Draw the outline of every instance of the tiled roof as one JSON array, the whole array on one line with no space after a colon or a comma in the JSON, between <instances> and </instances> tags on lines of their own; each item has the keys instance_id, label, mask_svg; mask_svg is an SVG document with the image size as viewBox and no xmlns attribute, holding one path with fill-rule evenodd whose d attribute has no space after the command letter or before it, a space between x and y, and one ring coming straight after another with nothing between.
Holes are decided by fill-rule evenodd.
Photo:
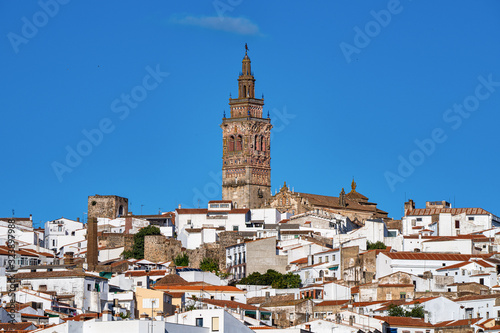
<instances>
[{"instance_id":1,"label":"tiled roof","mask_svg":"<svg viewBox=\"0 0 500 333\"><path fill-rule=\"evenodd\" d=\"M470 264L474 263L470 261L465 261L463 262L448 266L445 266L436 270L437 271L452 269L459 268L469 264Z\"/></svg>"},{"instance_id":2,"label":"tiled roof","mask_svg":"<svg viewBox=\"0 0 500 333\"><path fill-rule=\"evenodd\" d=\"M345 304L349 302L349 300L330 300L328 301L324 301L315 305L316 307L325 306L336 306Z\"/></svg>"},{"instance_id":3,"label":"tiled roof","mask_svg":"<svg viewBox=\"0 0 500 333\"><path fill-rule=\"evenodd\" d=\"M409 260L426 260L449 261L466 261L472 258L486 258L490 257L494 255L493 253L487 254L476 254L472 255L466 254L456 254L438 253L416 252L383 252L382 254L387 256L392 259Z\"/></svg>"},{"instance_id":4,"label":"tiled roof","mask_svg":"<svg viewBox=\"0 0 500 333\"><path fill-rule=\"evenodd\" d=\"M169 274L156 281L155 286L168 285L187 285L188 283L187 281L177 274Z\"/></svg>"},{"instance_id":5,"label":"tiled roof","mask_svg":"<svg viewBox=\"0 0 500 333\"><path fill-rule=\"evenodd\" d=\"M39 279L54 278L77 277L89 277L91 278L107 280L107 278L75 270L71 270L69 271L60 271L40 272L36 272L18 273L13 276L17 279Z\"/></svg>"},{"instance_id":6,"label":"tiled roof","mask_svg":"<svg viewBox=\"0 0 500 333\"><path fill-rule=\"evenodd\" d=\"M226 307L230 309L236 309L238 308L246 310L258 310L258 308L252 305L248 304L246 304L234 301L226 300L205 299L203 299L202 302L213 305L223 308Z\"/></svg>"},{"instance_id":7,"label":"tiled roof","mask_svg":"<svg viewBox=\"0 0 500 333\"><path fill-rule=\"evenodd\" d=\"M464 213L468 215L487 215L492 214L487 211L481 208L426 208L424 209L414 209L410 211L406 211L406 216L427 216L434 215L442 213L449 213L453 215L456 215Z\"/></svg>"},{"instance_id":8,"label":"tiled roof","mask_svg":"<svg viewBox=\"0 0 500 333\"><path fill-rule=\"evenodd\" d=\"M154 286L154 289L172 291L176 290L177 291L202 291L200 290L217 292L221 291L230 292L244 293L244 291L238 288L231 286L220 286L208 285L174 285Z\"/></svg>"},{"instance_id":9,"label":"tiled roof","mask_svg":"<svg viewBox=\"0 0 500 333\"><path fill-rule=\"evenodd\" d=\"M131 271L126 271L125 274L126 277L131 277L150 276L163 276L168 272L165 270L152 270L148 272L144 270L135 270Z\"/></svg>"},{"instance_id":10,"label":"tiled roof","mask_svg":"<svg viewBox=\"0 0 500 333\"><path fill-rule=\"evenodd\" d=\"M15 332L27 330L31 325L36 326L29 322L21 322L19 323L0 323L0 331L8 331Z\"/></svg>"},{"instance_id":11,"label":"tiled roof","mask_svg":"<svg viewBox=\"0 0 500 333\"><path fill-rule=\"evenodd\" d=\"M392 327L433 327L435 326L430 323L426 323L423 319L407 317L401 317L379 316L374 316L374 318L385 321L386 322Z\"/></svg>"},{"instance_id":12,"label":"tiled roof","mask_svg":"<svg viewBox=\"0 0 500 333\"><path fill-rule=\"evenodd\" d=\"M480 295L473 295L460 297L453 300L453 301L457 302L464 301L476 300L494 298L500 298L500 293L492 293L494 294Z\"/></svg>"},{"instance_id":13,"label":"tiled roof","mask_svg":"<svg viewBox=\"0 0 500 333\"><path fill-rule=\"evenodd\" d=\"M468 326L472 325L481 320L483 319L481 318L472 318L468 319L452 320L437 323L433 326L438 327L447 327L464 326Z\"/></svg>"},{"instance_id":14,"label":"tiled roof","mask_svg":"<svg viewBox=\"0 0 500 333\"><path fill-rule=\"evenodd\" d=\"M306 193L294 192L299 196L304 198L308 200L310 204L314 206L332 208L346 210L344 209L363 211L368 211L382 215L387 216L387 213L381 210L376 208L376 205L368 202L362 204L356 201L357 198L352 198L355 200L351 200L346 194L346 207L341 206L339 202L339 198L338 197L319 195Z\"/></svg>"},{"instance_id":15,"label":"tiled roof","mask_svg":"<svg viewBox=\"0 0 500 333\"><path fill-rule=\"evenodd\" d=\"M290 306L294 306L307 301L307 299L295 299L293 300L271 301L261 304L262 307L266 307L268 308L275 307Z\"/></svg>"},{"instance_id":16,"label":"tiled roof","mask_svg":"<svg viewBox=\"0 0 500 333\"><path fill-rule=\"evenodd\" d=\"M306 264L308 263L308 259L309 258L306 257L302 258L295 260L289 263L292 264Z\"/></svg>"}]
</instances>

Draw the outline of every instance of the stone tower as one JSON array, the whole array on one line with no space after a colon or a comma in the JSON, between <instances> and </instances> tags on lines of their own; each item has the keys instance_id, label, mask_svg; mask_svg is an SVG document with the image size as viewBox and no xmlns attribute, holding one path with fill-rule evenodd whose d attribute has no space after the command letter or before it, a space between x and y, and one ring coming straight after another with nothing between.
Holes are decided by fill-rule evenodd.
<instances>
[{"instance_id":1,"label":"stone tower","mask_svg":"<svg viewBox=\"0 0 500 333\"><path fill-rule=\"evenodd\" d=\"M229 98L230 112L230 118L226 118L225 113L221 126L223 134L223 141L222 192L223 200L231 200L236 208L257 208L264 207L269 200L271 187L270 146L270 133L272 126L268 113L267 118L263 118L263 111L264 99L255 99L255 81L251 67L251 62L246 50L242 63L242 71L238 79L238 98Z\"/></svg>"},{"instance_id":2,"label":"stone tower","mask_svg":"<svg viewBox=\"0 0 500 333\"><path fill-rule=\"evenodd\" d=\"M106 218L113 219L127 215L128 211L128 199L114 195L97 195L93 196L88 196L88 219L95 217L95 218L100 217Z\"/></svg>"}]
</instances>

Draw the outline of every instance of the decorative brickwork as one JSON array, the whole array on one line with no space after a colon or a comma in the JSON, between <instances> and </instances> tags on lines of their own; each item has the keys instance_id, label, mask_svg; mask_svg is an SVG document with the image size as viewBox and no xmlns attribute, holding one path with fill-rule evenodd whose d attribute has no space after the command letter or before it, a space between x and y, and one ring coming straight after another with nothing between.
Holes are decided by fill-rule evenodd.
<instances>
[{"instance_id":1,"label":"decorative brickwork","mask_svg":"<svg viewBox=\"0 0 500 333\"><path fill-rule=\"evenodd\" d=\"M270 196L271 177L270 158L270 132L272 128L270 117L263 118L263 111L264 99L255 99L255 80L251 68L251 60L246 53L242 63L242 71L238 79L239 85L238 99L229 98L230 112L230 118L224 118L221 126L223 133L223 200L232 200L237 208L260 208L266 205Z\"/></svg>"}]
</instances>

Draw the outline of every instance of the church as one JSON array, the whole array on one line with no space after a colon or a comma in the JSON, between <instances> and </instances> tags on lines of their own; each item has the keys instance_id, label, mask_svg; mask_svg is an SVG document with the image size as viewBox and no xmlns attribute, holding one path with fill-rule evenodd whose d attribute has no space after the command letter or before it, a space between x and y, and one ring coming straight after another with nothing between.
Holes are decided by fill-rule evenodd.
<instances>
[{"instance_id":1,"label":"church","mask_svg":"<svg viewBox=\"0 0 500 333\"><path fill-rule=\"evenodd\" d=\"M246 50L242 63L242 68L238 80L238 98L229 98L230 114L228 119L224 113L221 126L223 139L222 166L222 199L233 203L233 208L276 208L282 212L288 212L294 215L318 209L340 214L346 216L353 221L363 222L368 219L379 218L389 221L388 213L377 208L377 204L369 202L367 197L356 191L357 184L352 180L350 192L346 194L343 187L338 197L311 194L292 191L285 183L279 192L273 196L271 192L271 154L270 137L272 126L269 114L264 119L263 114L264 98L255 98L255 81L254 74L251 69L251 61L248 55L248 49L245 45Z\"/></svg>"}]
</instances>

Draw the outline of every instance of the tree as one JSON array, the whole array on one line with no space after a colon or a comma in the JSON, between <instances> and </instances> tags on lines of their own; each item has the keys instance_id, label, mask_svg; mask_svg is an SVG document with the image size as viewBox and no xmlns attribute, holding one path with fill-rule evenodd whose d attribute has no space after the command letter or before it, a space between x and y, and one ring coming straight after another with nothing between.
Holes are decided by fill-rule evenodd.
<instances>
[{"instance_id":1,"label":"tree","mask_svg":"<svg viewBox=\"0 0 500 333\"><path fill-rule=\"evenodd\" d=\"M219 270L219 266L218 261L217 261L213 258L207 257L203 259L200 264L200 269L203 271L214 272L217 274Z\"/></svg>"},{"instance_id":2,"label":"tree","mask_svg":"<svg viewBox=\"0 0 500 333\"><path fill-rule=\"evenodd\" d=\"M411 310L412 311L407 311L405 315L408 317L423 318L425 317L425 311L423 306L417 303Z\"/></svg>"},{"instance_id":3,"label":"tree","mask_svg":"<svg viewBox=\"0 0 500 333\"><path fill-rule=\"evenodd\" d=\"M271 269L270 269L264 274L257 272L255 272L244 278L239 281L240 284L253 285L270 285L274 288L284 289L291 288L296 288L300 287L301 281L300 276L297 275L290 272L286 274L283 274Z\"/></svg>"},{"instance_id":4,"label":"tree","mask_svg":"<svg viewBox=\"0 0 500 333\"><path fill-rule=\"evenodd\" d=\"M144 239L146 235L160 235L161 233L159 228L150 224L149 226L143 228L139 230L139 232L134 235L134 244L132 250L128 251L125 251L122 253L125 259L131 258L140 259L144 259Z\"/></svg>"},{"instance_id":5,"label":"tree","mask_svg":"<svg viewBox=\"0 0 500 333\"><path fill-rule=\"evenodd\" d=\"M386 249L386 245L383 242L379 241L378 241L374 243L369 242L371 241L367 241L367 250L380 249Z\"/></svg>"},{"instance_id":6,"label":"tree","mask_svg":"<svg viewBox=\"0 0 500 333\"><path fill-rule=\"evenodd\" d=\"M179 253L175 259L174 260L174 264L177 266L188 266L189 264L189 258L186 252L182 253Z\"/></svg>"},{"instance_id":7,"label":"tree","mask_svg":"<svg viewBox=\"0 0 500 333\"><path fill-rule=\"evenodd\" d=\"M405 311L401 306L397 306L393 304L392 304L389 306L388 313L389 316L401 317L405 317L406 316Z\"/></svg>"}]
</instances>

